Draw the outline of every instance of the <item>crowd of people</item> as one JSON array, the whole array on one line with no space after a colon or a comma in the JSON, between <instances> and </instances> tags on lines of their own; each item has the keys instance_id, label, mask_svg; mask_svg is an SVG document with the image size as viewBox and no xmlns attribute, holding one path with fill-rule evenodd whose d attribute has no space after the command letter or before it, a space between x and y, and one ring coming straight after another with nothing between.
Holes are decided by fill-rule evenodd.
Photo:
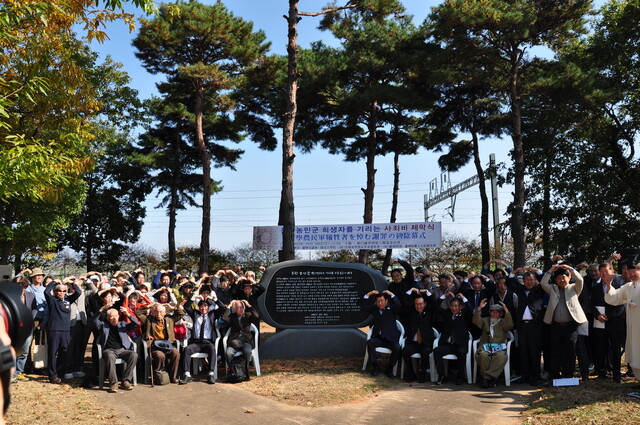
<instances>
[{"instance_id":1,"label":"crowd of people","mask_svg":"<svg viewBox=\"0 0 640 425\"><path fill-rule=\"evenodd\" d=\"M393 269L388 290L368 292L362 299L362 308L373 315L373 329L367 344L370 372L374 375L382 373L376 348L383 347L390 351L385 374L392 379L397 376L396 367L401 358L406 369L404 380L425 382L430 374L436 384L447 382L448 374L444 357L455 354L456 385L476 378L484 388L494 386L503 373L509 353L511 381L538 386L542 380L574 377L576 367L583 382L591 377L621 382L623 371L621 360L623 352L628 363L625 374L629 376L640 373L640 320L638 308L640 295L640 257L621 258L619 254L615 254L600 264L580 264L574 267L564 262L562 256L555 256L551 267L545 271L532 267L513 269L501 260L491 260L477 273L462 270L436 276L423 267L412 268L407 262L393 260L401 266ZM478 369L478 377L468 377L467 354L474 356ZM612 261L619 261L622 274L614 273ZM420 353L416 370L411 358ZM429 355L434 358L435 368L429 369ZM476 349L470 352L470 341L477 341ZM404 329L404 340L399 339Z\"/></svg>"},{"instance_id":2,"label":"crowd of people","mask_svg":"<svg viewBox=\"0 0 640 425\"><path fill-rule=\"evenodd\" d=\"M209 364L207 382L214 385L218 362L228 365L238 352L248 368L254 343L251 324L259 324L259 314L254 306L258 296L264 292L253 271L225 268L212 275L205 273L198 277L182 275L172 270L162 270L149 280L142 270L119 271L111 276L93 271L81 276L67 276L63 280L46 276L41 268L25 269L13 279L22 286L22 300L31 310L34 320L34 332L24 345L24 353L17 357L13 382L29 380L24 371L45 367L51 383L57 384L76 378L84 378L84 386L104 385L98 379L100 363L104 364L104 370L110 392L132 389L135 378L156 380L159 384L165 376L168 382L186 385L192 381L191 370L192 354L205 353ZM84 370L85 349L93 335L92 354L93 367ZM222 354L220 336L228 331L227 351ZM120 379L117 373L116 362L119 358L124 365Z\"/></svg>"},{"instance_id":3,"label":"crowd of people","mask_svg":"<svg viewBox=\"0 0 640 425\"><path fill-rule=\"evenodd\" d=\"M640 373L640 309L640 258L622 259L617 255L600 264L570 266L559 255L553 258L554 265L545 271L530 267L511 269L502 259L489 261L478 274L460 269L451 274L433 275L429 270L396 260L386 291L369 291L361 300L362 308L373 316L371 335L366 346L372 375L383 372L377 349L383 347L391 351L384 373L390 378L397 377L396 365L403 361L406 381L426 382L429 377L438 385L449 380L445 357L454 353L457 359L449 367L456 370L455 383L471 382L466 355L475 357L480 386L495 386L509 360L510 374L515 382L539 385L542 380L574 377L576 366L583 381L594 377L621 382L623 374L622 353L629 364L624 373L630 376ZM224 366L230 381L236 373L230 366L242 363L247 371L254 345L255 331L261 329L257 300L264 291L253 271L225 268L211 275L185 276L171 270L162 270L149 279L142 270L119 271L110 276L97 272L57 279L46 276L41 268L25 269L13 280L23 286L22 301L33 311L34 331L23 347L25 353L17 357L14 383L29 379L24 371L45 367L51 384L82 377L86 386L103 385L98 376L106 378L109 391L131 390L136 379L187 385L192 381L192 355L206 353L207 383L215 384L219 366ZM92 336L92 367L85 368L85 351ZM614 273L613 260L621 265L622 274ZM223 348L221 336L228 332L228 342ZM118 375L116 360L124 365ZM415 368L413 358L420 354Z\"/></svg>"}]
</instances>

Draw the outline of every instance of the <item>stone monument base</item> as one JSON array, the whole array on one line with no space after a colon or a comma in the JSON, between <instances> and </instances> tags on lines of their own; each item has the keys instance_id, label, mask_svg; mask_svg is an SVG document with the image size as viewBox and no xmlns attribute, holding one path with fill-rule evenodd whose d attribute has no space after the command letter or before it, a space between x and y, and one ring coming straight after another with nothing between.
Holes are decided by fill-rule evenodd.
<instances>
[{"instance_id":1,"label":"stone monument base","mask_svg":"<svg viewBox=\"0 0 640 425\"><path fill-rule=\"evenodd\" d=\"M314 358L333 357L364 357L366 345L366 334L357 329L339 329L286 329L277 333L271 337L263 344L259 346L259 358L270 359Z\"/></svg>"}]
</instances>

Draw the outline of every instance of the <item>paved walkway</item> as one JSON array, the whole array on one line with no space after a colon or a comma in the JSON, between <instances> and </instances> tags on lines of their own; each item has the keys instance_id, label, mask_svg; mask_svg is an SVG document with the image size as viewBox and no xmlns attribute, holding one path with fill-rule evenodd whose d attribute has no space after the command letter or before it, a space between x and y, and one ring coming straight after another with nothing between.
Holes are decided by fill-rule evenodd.
<instances>
[{"instance_id":1,"label":"paved walkway","mask_svg":"<svg viewBox=\"0 0 640 425\"><path fill-rule=\"evenodd\" d=\"M305 407L291 406L245 391L238 386L222 383L211 385L201 382L194 382L186 386L168 385L151 388L147 385L139 385L129 392L120 391L116 394L98 391L98 398L106 404L115 408L121 420L138 425L204 424L265 425L295 424L304 425L358 425L362 424L395 425L406 423L447 425L474 424L501 425L522 423L519 413L524 409L524 397L532 392L528 386L499 387L487 391L473 385L456 385L411 384L399 383L394 389L381 392L378 396L363 402L324 407Z\"/></svg>"}]
</instances>

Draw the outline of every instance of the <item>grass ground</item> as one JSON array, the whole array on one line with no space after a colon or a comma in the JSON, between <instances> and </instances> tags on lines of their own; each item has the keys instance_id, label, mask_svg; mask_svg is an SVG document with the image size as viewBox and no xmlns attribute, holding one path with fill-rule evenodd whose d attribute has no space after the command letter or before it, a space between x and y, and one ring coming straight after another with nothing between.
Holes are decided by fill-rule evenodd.
<instances>
[{"instance_id":1,"label":"grass ground","mask_svg":"<svg viewBox=\"0 0 640 425\"><path fill-rule=\"evenodd\" d=\"M575 387L546 387L533 393L527 408L522 414L524 424L539 425L563 425L568 423L588 425L611 424L640 424L640 399L626 395L634 391L638 391L638 385L636 381L626 377L621 385L608 380L603 381L592 379Z\"/></svg>"}]
</instances>

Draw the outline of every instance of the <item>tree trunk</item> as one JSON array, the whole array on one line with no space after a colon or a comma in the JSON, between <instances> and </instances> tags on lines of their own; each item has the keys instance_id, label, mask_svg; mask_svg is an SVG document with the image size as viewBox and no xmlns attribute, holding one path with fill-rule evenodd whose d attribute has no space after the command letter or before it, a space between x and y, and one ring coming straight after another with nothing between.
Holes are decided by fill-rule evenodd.
<instances>
[{"instance_id":1,"label":"tree trunk","mask_svg":"<svg viewBox=\"0 0 640 425\"><path fill-rule=\"evenodd\" d=\"M366 163L367 177L367 183L366 188L362 190L364 194L364 205L363 224L373 223L373 205L375 189L375 176L376 172L375 165L375 158L377 154L377 128L378 120L377 101L373 101L368 126L369 133ZM365 249L359 250L359 263L368 264L368 257L369 251Z\"/></svg>"},{"instance_id":2,"label":"tree trunk","mask_svg":"<svg viewBox=\"0 0 640 425\"><path fill-rule=\"evenodd\" d=\"M176 270L176 249L175 236L176 220L178 196L177 189L177 183L174 178L170 192L169 216L168 237L168 255L169 263L168 268L172 270Z\"/></svg>"},{"instance_id":3,"label":"tree trunk","mask_svg":"<svg viewBox=\"0 0 640 425\"><path fill-rule=\"evenodd\" d=\"M513 267L516 268L524 267L526 258L525 251L525 243L524 220L523 216L525 197L525 186L524 182L525 172L523 146L523 141L521 127L521 99L518 88L519 69L518 60L513 58L510 86L510 97L512 121L512 134L513 146L512 156L514 163L514 198L511 223L512 227L511 235L513 240L514 252ZM515 52L513 54L515 58L519 54Z\"/></svg>"},{"instance_id":4,"label":"tree trunk","mask_svg":"<svg viewBox=\"0 0 640 425\"><path fill-rule=\"evenodd\" d=\"M485 174L480 159L478 137L476 130L472 130L472 141L474 157L474 163L479 181L479 186L481 205L481 246L482 264L486 264L491 259L489 231L489 204L485 184Z\"/></svg>"},{"instance_id":5,"label":"tree trunk","mask_svg":"<svg viewBox=\"0 0 640 425\"><path fill-rule=\"evenodd\" d=\"M203 131L203 117L204 91L201 82L198 82L195 99L194 109L196 122L196 137L201 160L203 175L202 225L199 264L199 273L203 273L208 271L208 262L210 250L211 203L211 155L205 143Z\"/></svg>"},{"instance_id":6,"label":"tree trunk","mask_svg":"<svg viewBox=\"0 0 640 425\"><path fill-rule=\"evenodd\" d=\"M282 155L282 180L281 197L279 209L279 225L283 226L283 243L282 248L279 252L279 261L295 260L295 213L293 193L293 170L294 156L293 151L295 122L297 110L297 83L298 79L297 56L298 52L297 39L298 7L298 0L289 0L288 29L288 44L287 48L288 56L288 93L286 104L285 122L283 128Z\"/></svg>"},{"instance_id":7,"label":"tree trunk","mask_svg":"<svg viewBox=\"0 0 640 425\"><path fill-rule=\"evenodd\" d=\"M0 264L8 264L10 255L13 248L13 244L10 238L6 238L4 239L0 239ZM4 203L4 221L6 224L13 223L14 219L14 209L10 203ZM17 265L17 254L15 261Z\"/></svg>"},{"instance_id":8,"label":"tree trunk","mask_svg":"<svg viewBox=\"0 0 640 425\"><path fill-rule=\"evenodd\" d=\"M94 239L95 239L93 226L94 220L89 219L91 220L87 220L87 234L85 246L86 260L86 264L87 272L94 271L95 269L92 256L93 256ZM92 176L90 181L86 199L87 205L87 209L91 215L97 210L94 204L95 194L95 176Z\"/></svg>"},{"instance_id":9,"label":"tree trunk","mask_svg":"<svg viewBox=\"0 0 640 425\"><path fill-rule=\"evenodd\" d=\"M545 269L550 268L552 264L550 260L551 256L551 248L550 244L551 240L550 227L551 218L550 216L551 178L553 162L553 149L549 149L546 151L547 157L545 163L544 183L543 194L542 233L543 231L542 239L544 263Z\"/></svg>"},{"instance_id":10,"label":"tree trunk","mask_svg":"<svg viewBox=\"0 0 640 425\"><path fill-rule=\"evenodd\" d=\"M400 155L399 152L394 152L394 178L392 198L392 205L390 219L390 223L395 223L396 219L398 202L399 186L399 180L400 174L399 159ZM390 265L393 249L387 249L385 255L382 268L382 273L387 276L387 271Z\"/></svg>"}]
</instances>

